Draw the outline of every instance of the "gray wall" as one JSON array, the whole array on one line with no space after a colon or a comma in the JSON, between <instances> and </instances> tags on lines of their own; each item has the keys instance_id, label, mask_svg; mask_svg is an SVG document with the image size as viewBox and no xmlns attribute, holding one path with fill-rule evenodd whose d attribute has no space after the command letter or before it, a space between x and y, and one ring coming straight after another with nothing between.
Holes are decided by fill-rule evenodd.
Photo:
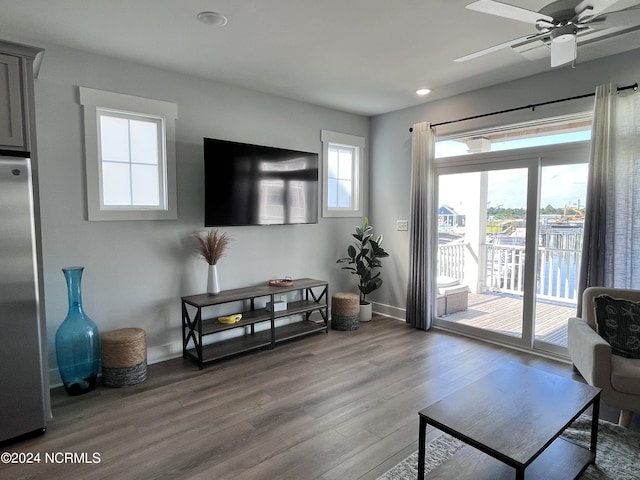
<instances>
[{"instance_id":1,"label":"gray wall","mask_svg":"<svg viewBox=\"0 0 640 480\"><path fill-rule=\"evenodd\" d=\"M575 69L565 67L542 74L375 117L371 124L370 222L376 227L376 231L385 235L385 248L393 254L385 261L384 274L385 284L382 289L371 295L375 310L404 319L408 266L409 232L396 232L396 220L408 219L410 214L409 190L411 173L411 135L408 129L415 123L425 121L436 123L527 105L594 92L597 85L609 82L622 86L640 82L640 49L587 63L579 63ZM526 121L592 110L593 98L583 100L566 102L530 110L489 117L480 120L468 121L436 129L437 135Z\"/></svg>"},{"instance_id":2,"label":"gray wall","mask_svg":"<svg viewBox=\"0 0 640 480\"><path fill-rule=\"evenodd\" d=\"M40 73L35 83L37 137L40 177L46 316L52 384L59 384L54 349L55 332L67 313L66 287L61 267L84 265L83 296L85 310L102 331L131 326L146 329L150 363L181 355L181 329L180 296L204 292L206 283L206 264L194 253L190 236L192 232L203 229L202 138L206 136L321 153L320 130L326 129L365 137L368 145L370 119L217 83L191 76L147 67L51 45L39 45L46 49ZM179 106L176 126L177 156L178 221L88 222L86 216L82 110L78 100L78 86L82 86L174 102ZM233 237L230 250L218 265L222 289L260 284L275 276L310 277L329 280L332 291L353 289L354 281L334 263L343 254L354 226L360 219L321 219L314 225L221 228Z\"/></svg>"}]
</instances>

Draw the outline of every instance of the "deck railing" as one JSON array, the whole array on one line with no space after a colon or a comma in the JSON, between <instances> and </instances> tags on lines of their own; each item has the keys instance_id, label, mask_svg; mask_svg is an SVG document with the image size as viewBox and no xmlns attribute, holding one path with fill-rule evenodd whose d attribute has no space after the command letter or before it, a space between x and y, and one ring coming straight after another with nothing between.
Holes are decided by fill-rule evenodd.
<instances>
[{"instance_id":1,"label":"deck railing","mask_svg":"<svg viewBox=\"0 0 640 480\"><path fill-rule=\"evenodd\" d=\"M440 245L438 248L437 275L454 278L462 281L465 276L465 249L470 244L466 243L451 243L453 244Z\"/></svg>"},{"instance_id":2,"label":"deck railing","mask_svg":"<svg viewBox=\"0 0 640 480\"><path fill-rule=\"evenodd\" d=\"M577 303L578 293L578 282L581 264L582 253L581 250L571 249L553 249L539 248L538 253L538 298L565 301L569 303Z\"/></svg>"},{"instance_id":3,"label":"deck railing","mask_svg":"<svg viewBox=\"0 0 640 480\"><path fill-rule=\"evenodd\" d=\"M524 282L523 284L525 250L525 246L518 246L486 245L487 255L487 260L486 285L489 289L505 293L520 294L524 291Z\"/></svg>"},{"instance_id":4,"label":"deck railing","mask_svg":"<svg viewBox=\"0 0 640 480\"><path fill-rule=\"evenodd\" d=\"M577 302L577 281L580 269L581 259L581 250L567 249L538 247L537 282L537 298L572 303ZM523 281L525 256L524 246L513 246L487 245L487 286L505 293L520 294L524 291Z\"/></svg>"},{"instance_id":5,"label":"deck railing","mask_svg":"<svg viewBox=\"0 0 640 480\"><path fill-rule=\"evenodd\" d=\"M537 281L537 298L576 304L577 298L577 281L580 269L581 259L581 251L577 249L571 249L538 247ZM487 288L498 292L521 295L524 291L524 271L525 253L524 246L516 245L496 245L488 244L486 248L487 267L485 276ZM470 247L467 243L444 244L438 247L438 276L445 276L455 278L462 281L465 277L465 268L472 268L465 263L465 249ZM478 268L477 263L473 268Z\"/></svg>"}]
</instances>

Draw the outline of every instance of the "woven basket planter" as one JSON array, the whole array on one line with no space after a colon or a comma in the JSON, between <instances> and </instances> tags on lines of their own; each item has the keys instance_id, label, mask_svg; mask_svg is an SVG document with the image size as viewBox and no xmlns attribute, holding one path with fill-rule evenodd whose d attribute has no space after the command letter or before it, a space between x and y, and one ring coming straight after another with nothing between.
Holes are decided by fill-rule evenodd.
<instances>
[{"instance_id":1,"label":"woven basket planter","mask_svg":"<svg viewBox=\"0 0 640 480\"><path fill-rule=\"evenodd\" d=\"M102 380L105 386L114 387L123 387L133 385L146 380L147 374L147 356L146 335L144 330L139 328L125 328L105 333L101 335Z\"/></svg>"},{"instance_id":2,"label":"woven basket planter","mask_svg":"<svg viewBox=\"0 0 640 480\"><path fill-rule=\"evenodd\" d=\"M332 297L331 316L331 326L333 330L351 331L359 329L359 311L360 307L359 302L359 295L352 293L345 293L342 292L334 294Z\"/></svg>"}]
</instances>

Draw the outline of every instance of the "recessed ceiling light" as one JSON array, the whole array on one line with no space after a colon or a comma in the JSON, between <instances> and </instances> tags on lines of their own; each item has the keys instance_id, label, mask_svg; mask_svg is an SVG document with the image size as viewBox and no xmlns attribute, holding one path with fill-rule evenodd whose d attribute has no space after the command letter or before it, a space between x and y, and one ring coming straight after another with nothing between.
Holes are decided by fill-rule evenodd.
<instances>
[{"instance_id":1,"label":"recessed ceiling light","mask_svg":"<svg viewBox=\"0 0 640 480\"><path fill-rule=\"evenodd\" d=\"M425 88L421 88L416 91L416 95L417 94L421 96L424 96L430 93L432 91L429 89Z\"/></svg>"},{"instance_id":2,"label":"recessed ceiling light","mask_svg":"<svg viewBox=\"0 0 640 480\"><path fill-rule=\"evenodd\" d=\"M223 26L228 23L228 19L223 15L217 12L206 11L200 12L197 16L198 20L203 23L214 26Z\"/></svg>"}]
</instances>

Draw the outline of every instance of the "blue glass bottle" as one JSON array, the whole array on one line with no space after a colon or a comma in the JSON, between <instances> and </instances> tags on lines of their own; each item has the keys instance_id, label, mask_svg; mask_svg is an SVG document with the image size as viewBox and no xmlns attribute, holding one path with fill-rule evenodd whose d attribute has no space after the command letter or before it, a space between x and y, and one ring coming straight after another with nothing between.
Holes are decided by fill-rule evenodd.
<instances>
[{"instance_id":1,"label":"blue glass bottle","mask_svg":"<svg viewBox=\"0 0 640 480\"><path fill-rule=\"evenodd\" d=\"M79 395L94 390L98 373L100 357L100 347L99 332L97 326L84 312L82 304L81 287L81 280L84 267L68 267L62 269L67 283L69 311L65 319L58 329L56 335L56 354L59 371L67 393L71 395Z\"/></svg>"}]
</instances>

